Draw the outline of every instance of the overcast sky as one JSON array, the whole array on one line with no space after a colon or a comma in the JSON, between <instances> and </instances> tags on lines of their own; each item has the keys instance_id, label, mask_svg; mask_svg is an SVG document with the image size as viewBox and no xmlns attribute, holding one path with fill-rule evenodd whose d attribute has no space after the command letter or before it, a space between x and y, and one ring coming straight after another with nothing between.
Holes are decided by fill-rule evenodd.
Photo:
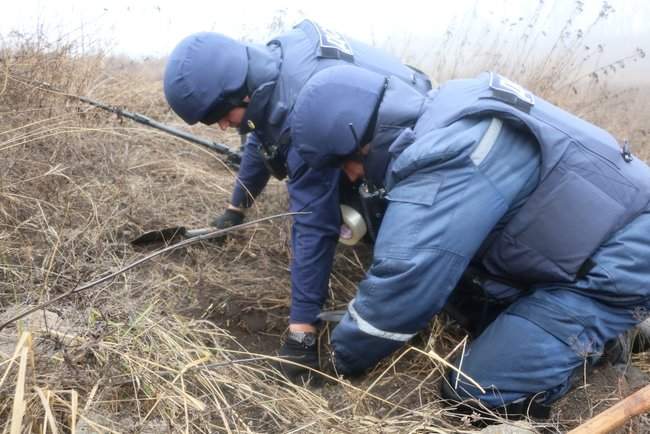
<instances>
[{"instance_id":1,"label":"overcast sky","mask_svg":"<svg viewBox=\"0 0 650 434\"><path fill-rule=\"evenodd\" d=\"M583 12L576 15L573 27L586 30L602 9L604 2L592 0L581 2L573 0L514 0L390 1L345 1L333 0L316 2L292 0L216 0L206 1L184 0L84 0L2 0L0 19L0 36L4 38L13 30L29 34L40 28L52 40L74 41L87 49L99 46L113 54L125 54L136 57L165 56L183 36L197 31L210 30L224 33L236 38L246 38L261 41L269 36L272 17L281 17L286 26L294 24L305 16L350 36L382 46L408 45L411 50L427 56L427 48L441 39L450 28L462 37L465 27L494 29L493 34L500 32L506 33L510 27L521 30L539 8L540 16L537 29L547 31L549 44L553 44L553 32L557 33L579 4L583 4ZM590 44L602 43L608 47L607 55L612 59L625 56L639 47L650 53L650 0L611 0L614 11L590 33ZM650 55L635 68L646 68L650 77Z\"/></svg>"}]
</instances>

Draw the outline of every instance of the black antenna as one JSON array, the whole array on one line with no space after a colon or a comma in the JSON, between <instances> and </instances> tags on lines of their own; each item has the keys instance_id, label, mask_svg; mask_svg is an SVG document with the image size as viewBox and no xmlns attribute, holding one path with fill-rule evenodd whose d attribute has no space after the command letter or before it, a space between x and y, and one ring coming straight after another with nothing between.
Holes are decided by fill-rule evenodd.
<instances>
[{"instance_id":1,"label":"black antenna","mask_svg":"<svg viewBox=\"0 0 650 434\"><path fill-rule=\"evenodd\" d=\"M348 125L350 129L356 145L357 149L361 149L361 145L358 136L352 123L349 123Z\"/></svg>"},{"instance_id":2,"label":"black antenna","mask_svg":"<svg viewBox=\"0 0 650 434\"><path fill-rule=\"evenodd\" d=\"M126 117L136 122L165 132L172 135L197 144L202 145L226 157L226 163L238 171L241 158L241 154L231 149L226 145L203 138L194 136L186 132L156 121L142 114L136 112L132 112L91 99L86 97L68 93L67 92L47 83L19 76L16 77L29 83L69 98L74 99L115 114L119 117Z\"/></svg>"}]
</instances>

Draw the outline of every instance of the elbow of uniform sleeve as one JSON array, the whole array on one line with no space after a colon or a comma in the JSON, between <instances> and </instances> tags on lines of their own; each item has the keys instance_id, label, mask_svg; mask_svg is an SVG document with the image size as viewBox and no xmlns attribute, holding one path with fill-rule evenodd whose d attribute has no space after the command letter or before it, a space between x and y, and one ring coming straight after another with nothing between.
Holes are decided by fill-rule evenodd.
<instances>
[{"instance_id":1,"label":"elbow of uniform sleeve","mask_svg":"<svg viewBox=\"0 0 650 434\"><path fill-rule=\"evenodd\" d=\"M357 296L348 306L348 313L333 332L332 342L336 356L337 369L352 376L371 366L397 349L428 324L431 319L442 307L458 281L467 263L466 259L458 254L441 249L427 249L418 251L409 250L410 254L376 257L364 281L360 284Z\"/></svg>"},{"instance_id":2,"label":"elbow of uniform sleeve","mask_svg":"<svg viewBox=\"0 0 650 434\"><path fill-rule=\"evenodd\" d=\"M397 250L394 255L383 255L375 259L366 277L359 285L359 291L354 303L358 315L380 329L400 333L414 333L425 327L434 315L441 310L467 265L467 258L444 249L429 248L416 251L411 250L403 255Z\"/></svg>"}]
</instances>

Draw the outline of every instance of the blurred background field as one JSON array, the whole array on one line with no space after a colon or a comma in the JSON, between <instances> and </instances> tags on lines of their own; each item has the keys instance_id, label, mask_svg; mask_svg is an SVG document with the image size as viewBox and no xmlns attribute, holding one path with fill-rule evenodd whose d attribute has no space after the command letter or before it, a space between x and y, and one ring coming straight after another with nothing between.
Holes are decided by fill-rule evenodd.
<instances>
[{"instance_id":1,"label":"blurred background field","mask_svg":"<svg viewBox=\"0 0 650 434\"><path fill-rule=\"evenodd\" d=\"M406 348L359 381L340 380L314 390L287 384L270 364L286 325L289 301L289 222L282 219L236 233L225 241L197 244L162 256L105 284L71 297L0 331L0 426L4 432L444 432L472 432L471 418L452 415L439 402L438 387L444 367L429 351L448 359L466 334L442 314ZM206 126L187 127L167 108L162 91L163 58L110 54L83 32L60 38L41 32L5 32L0 41L0 321L147 255L148 251L131 248L128 241L143 231L174 225L203 226L227 204L235 175L210 151L67 98L65 94L85 95L238 148L239 136ZM607 34L608 19L617 12L607 3L585 18L582 2L575 2L569 10L549 20L534 10L521 20L473 23L459 28L455 23L440 29L441 38L424 49L403 35L377 43L427 72L439 82L495 69L551 101L609 130L621 141L629 139L634 153L642 159L650 158L650 84L644 79L650 70L643 41L633 41L610 54L605 43L587 42ZM544 425L551 432L562 432L628 394L636 383L604 368L556 406L552 419ZM351 299L370 256L369 247L338 248L328 307L341 309ZM250 213L250 219L286 211L287 199L284 184L272 181ZM291 26L291 12L280 11L250 36L258 42ZM635 356L633 364L648 373L650 357L643 353ZM625 432L642 432L645 420L629 423ZM38 83L47 82L65 92L60 94Z\"/></svg>"}]
</instances>

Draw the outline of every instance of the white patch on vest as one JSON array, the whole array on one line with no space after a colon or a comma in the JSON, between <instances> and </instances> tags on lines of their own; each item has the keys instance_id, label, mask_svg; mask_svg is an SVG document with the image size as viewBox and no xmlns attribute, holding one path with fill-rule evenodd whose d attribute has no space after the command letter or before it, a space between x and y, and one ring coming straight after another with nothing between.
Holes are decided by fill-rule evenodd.
<instances>
[{"instance_id":1,"label":"white patch on vest","mask_svg":"<svg viewBox=\"0 0 650 434\"><path fill-rule=\"evenodd\" d=\"M518 84L500 75L491 72L489 85L502 99L512 105L529 108L535 105L535 99L533 94ZM510 97L505 98L506 94Z\"/></svg>"},{"instance_id":2,"label":"white patch on vest","mask_svg":"<svg viewBox=\"0 0 650 434\"><path fill-rule=\"evenodd\" d=\"M329 47L334 48L342 52L351 56L353 55L352 49L347 41L343 35L337 32L327 28L319 27L322 32L320 34L320 38L321 46Z\"/></svg>"},{"instance_id":3,"label":"white patch on vest","mask_svg":"<svg viewBox=\"0 0 650 434\"><path fill-rule=\"evenodd\" d=\"M347 307L350 315L356 322L361 331L369 335L395 341L405 342L411 339L416 334L410 334L389 332L381 330L375 327L360 316L353 306L354 298Z\"/></svg>"},{"instance_id":4,"label":"white patch on vest","mask_svg":"<svg viewBox=\"0 0 650 434\"><path fill-rule=\"evenodd\" d=\"M475 150L471 153L470 158L476 166L480 165L489 153L496 141L501 131L503 123L499 118L492 118L491 122L485 133Z\"/></svg>"},{"instance_id":5,"label":"white patch on vest","mask_svg":"<svg viewBox=\"0 0 650 434\"><path fill-rule=\"evenodd\" d=\"M340 58L348 61L352 61L354 57L354 54L351 46L345 37L341 34L333 30L325 28L310 20L305 20L308 22L314 27L318 34L319 38L319 46L321 53L320 53L323 57L332 58ZM332 55L331 51L337 52L336 56Z\"/></svg>"}]
</instances>

